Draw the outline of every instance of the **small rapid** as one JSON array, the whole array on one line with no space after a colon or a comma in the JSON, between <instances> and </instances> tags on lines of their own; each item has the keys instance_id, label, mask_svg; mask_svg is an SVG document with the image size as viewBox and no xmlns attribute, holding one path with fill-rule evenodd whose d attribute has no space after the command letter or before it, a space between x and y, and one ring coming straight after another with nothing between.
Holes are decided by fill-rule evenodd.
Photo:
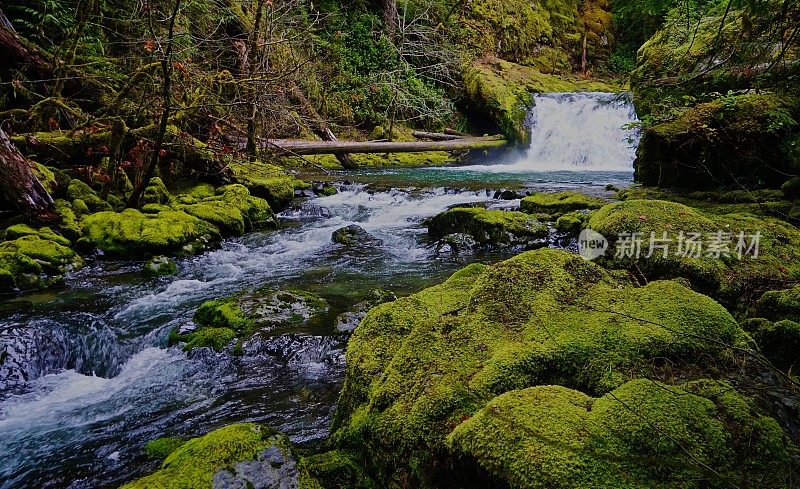
<instances>
[{"instance_id":1,"label":"small rapid","mask_svg":"<svg viewBox=\"0 0 800 489\"><path fill-rule=\"evenodd\" d=\"M280 336L256 336L242 346L245 354L237 357L200 348L188 354L165 345L169 331L190 321L195 309L202 301L261 286L306 288L327 298L332 307L331 316L348 309L370 290L381 287L405 294L443 279L462 265L457 260L438 260L426 242L423 220L455 204L490 201L494 192L484 190L466 191L441 188L372 190L359 184L341 186L337 195L303 201L282 213L280 230L255 233L223 243L222 248L180 261L178 276L143 281L139 273L141 263L98 261L69 277L63 293L24 296L0 322L0 469L0 487L111 487L156 467L141 452L145 442L161 436L195 437L228 423L247 421L265 422L288 434L296 443L312 443L325 437L343 376L346 339L329 327L300 328ZM384 242L381 246L346 251L331 242L331 235L336 229L355 223Z\"/></svg>"}]
</instances>

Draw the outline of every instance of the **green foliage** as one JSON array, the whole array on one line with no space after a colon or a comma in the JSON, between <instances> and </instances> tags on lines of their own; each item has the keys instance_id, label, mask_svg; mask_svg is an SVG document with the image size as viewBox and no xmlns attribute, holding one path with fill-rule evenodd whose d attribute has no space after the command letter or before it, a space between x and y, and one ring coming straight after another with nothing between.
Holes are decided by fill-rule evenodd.
<instances>
[{"instance_id":1,"label":"green foliage","mask_svg":"<svg viewBox=\"0 0 800 489\"><path fill-rule=\"evenodd\" d=\"M146 443L144 449L148 456L162 461L175 451L185 444L187 441L176 437L162 437L150 441Z\"/></svg>"}]
</instances>

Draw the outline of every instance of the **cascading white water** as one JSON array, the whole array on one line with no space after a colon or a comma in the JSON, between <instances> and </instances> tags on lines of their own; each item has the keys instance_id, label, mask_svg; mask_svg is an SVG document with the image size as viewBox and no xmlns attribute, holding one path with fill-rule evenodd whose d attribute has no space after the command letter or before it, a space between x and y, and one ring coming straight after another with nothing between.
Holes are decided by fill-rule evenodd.
<instances>
[{"instance_id":1,"label":"cascading white water","mask_svg":"<svg viewBox=\"0 0 800 489\"><path fill-rule=\"evenodd\" d=\"M536 95L529 116L531 131L531 142L525 158L515 165L522 169L536 171L582 170L603 171L631 171L640 132L629 126L638 120L629 96L625 94L591 92L587 93L557 93Z\"/></svg>"},{"instance_id":2,"label":"cascading white water","mask_svg":"<svg viewBox=\"0 0 800 489\"><path fill-rule=\"evenodd\" d=\"M466 167L479 171L516 173L566 171L579 172L595 171L600 172L632 172L636 148L640 138L639 130L631 126L638 121L629 93L586 92L582 93L547 93L534 95L534 104L529 113L527 121L531 130L530 146L523 157L511 164L485 165Z\"/></svg>"}]
</instances>

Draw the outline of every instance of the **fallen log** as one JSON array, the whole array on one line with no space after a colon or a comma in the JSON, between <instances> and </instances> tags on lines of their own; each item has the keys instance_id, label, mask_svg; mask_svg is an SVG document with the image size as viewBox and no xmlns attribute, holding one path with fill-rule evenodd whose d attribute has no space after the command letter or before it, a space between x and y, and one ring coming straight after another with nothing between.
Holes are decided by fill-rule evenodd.
<instances>
[{"instance_id":1,"label":"fallen log","mask_svg":"<svg viewBox=\"0 0 800 489\"><path fill-rule=\"evenodd\" d=\"M411 134L416 138L421 139L429 139L435 141L443 141L461 139L465 137L465 136L454 135L442 133L427 132L421 131L415 131Z\"/></svg>"},{"instance_id":2,"label":"fallen log","mask_svg":"<svg viewBox=\"0 0 800 489\"><path fill-rule=\"evenodd\" d=\"M290 91L290 95L299 105L303 114L311 120L313 131L325 141L338 141L338 139L307 98L295 84ZM357 163L347 153L340 153L335 156L344 169L358 169Z\"/></svg>"},{"instance_id":3,"label":"fallen log","mask_svg":"<svg viewBox=\"0 0 800 489\"><path fill-rule=\"evenodd\" d=\"M267 140L267 149L271 149L280 155L303 155L326 154L361 153L394 153L440 151L447 152L504 147L507 143L503 136L497 136L461 138L447 141L383 142L326 141L288 140Z\"/></svg>"},{"instance_id":4,"label":"fallen log","mask_svg":"<svg viewBox=\"0 0 800 489\"><path fill-rule=\"evenodd\" d=\"M58 219L53 199L32 171L32 163L25 158L11 142L5 132L0 127L0 189L7 199L16 206L18 210L31 220L42 222L53 222Z\"/></svg>"},{"instance_id":5,"label":"fallen log","mask_svg":"<svg viewBox=\"0 0 800 489\"><path fill-rule=\"evenodd\" d=\"M470 137L470 135L460 131L450 128L445 128L443 132L445 134L464 137Z\"/></svg>"}]
</instances>

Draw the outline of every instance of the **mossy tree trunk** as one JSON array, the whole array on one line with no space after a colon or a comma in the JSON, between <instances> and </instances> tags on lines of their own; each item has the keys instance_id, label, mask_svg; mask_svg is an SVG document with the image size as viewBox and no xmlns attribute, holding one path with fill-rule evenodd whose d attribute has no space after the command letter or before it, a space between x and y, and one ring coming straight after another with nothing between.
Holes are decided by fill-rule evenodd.
<instances>
[{"instance_id":1,"label":"mossy tree trunk","mask_svg":"<svg viewBox=\"0 0 800 489\"><path fill-rule=\"evenodd\" d=\"M394 40L396 34L398 17L397 5L396 0L382 0L383 4L383 17L385 32L389 39Z\"/></svg>"},{"instance_id":2,"label":"mossy tree trunk","mask_svg":"<svg viewBox=\"0 0 800 489\"><path fill-rule=\"evenodd\" d=\"M42 184L32 171L31 164L10 141L6 133L0 127L0 188L6 197L10 201L27 217L33 220L43 222L53 222L57 220L54 201Z\"/></svg>"}]
</instances>

